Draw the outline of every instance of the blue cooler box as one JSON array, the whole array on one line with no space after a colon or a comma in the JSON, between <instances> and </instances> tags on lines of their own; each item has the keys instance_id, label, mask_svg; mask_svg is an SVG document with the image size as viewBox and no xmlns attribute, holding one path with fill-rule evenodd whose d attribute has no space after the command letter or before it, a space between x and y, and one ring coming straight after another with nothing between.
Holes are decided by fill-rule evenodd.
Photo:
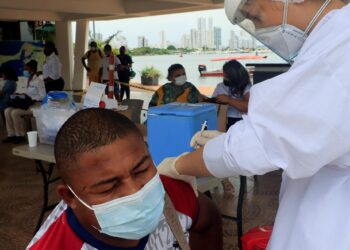
<instances>
[{"instance_id":1,"label":"blue cooler box","mask_svg":"<svg viewBox=\"0 0 350 250\"><path fill-rule=\"evenodd\" d=\"M186 103L171 103L162 106L154 107L149 109L148 114L147 126L148 130L148 144L153 160L157 166L164 158L178 156L183 153L193 151L193 150L190 146L190 140L195 133L201 130L202 124L207 120L207 130L217 130L217 114L216 105L205 103L192 104Z\"/></svg>"}]
</instances>

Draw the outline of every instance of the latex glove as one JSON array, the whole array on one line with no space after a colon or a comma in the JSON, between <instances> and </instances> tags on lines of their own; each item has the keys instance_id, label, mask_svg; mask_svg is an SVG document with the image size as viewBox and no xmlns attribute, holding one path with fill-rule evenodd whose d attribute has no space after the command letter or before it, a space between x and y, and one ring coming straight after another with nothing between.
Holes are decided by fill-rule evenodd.
<instances>
[{"instance_id":1,"label":"latex glove","mask_svg":"<svg viewBox=\"0 0 350 250\"><path fill-rule=\"evenodd\" d=\"M183 154L177 157L170 157L163 160L157 167L157 169L158 173L172 178L174 179L181 180L187 183L192 187L195 194L198 198L197 183L196 178L195 176L183 175L179 174L175 166L176 166L176 162L179 158L183 156L185 154Z\"/></svg>"},{"instance_id":2,"label":"latex glove","mask_svg":"<svg viewBox=\"0 0 350 250\"><path fill-rule=\"evenodd\" d=\"M214 130L203 130L205 131L200 132L202 131L197 132L192 138L190 144L191 147L196 149L200 147L202 147L210 140L224 133Z\"/></svg>"}]
</instances>

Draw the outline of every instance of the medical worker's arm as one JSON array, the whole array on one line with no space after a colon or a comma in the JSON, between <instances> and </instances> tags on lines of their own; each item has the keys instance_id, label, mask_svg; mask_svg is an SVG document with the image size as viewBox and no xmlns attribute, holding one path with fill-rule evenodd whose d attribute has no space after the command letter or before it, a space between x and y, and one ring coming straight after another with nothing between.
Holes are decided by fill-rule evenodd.
<instances>
[{"instance_id":1,"label":"medical worker's arm","mask_svg":"<svg viewBox=\"0 0 350 250\"><path fill-rule=\"evenodd\" d=\"M198 198L198 209L197 220L193 221L193 225L189 232L190 232L190 248L193 250L200 250L204 249L211 250L221 250L223 247L223 239L222 224L221 215L218 209L210 199L203 194L199 194Z\"/></svg>"},{"instance_id":2,"label":"medical worker's arm","mask_svg":"<svg viewBox=\"0 0 350 250\"><path fill-rule=\"evenodd\" d=\"M287 73L280 75L252 88L250 92L249 111L248 115L231 127L228 132L211 140L204 146L203 155L203 160L196 164L190 166L179 159L176 168L180 174L189 174L199 175L203 172L201 168L203 162L210 173L217 177L225 177L237 175L259 175L278 169L283 169L286 175L293 179L311 177L325 166L333 163L346 166L350 166L350 158L346 157L350 149L350 131L350 116L349 101L350 91L347 87L348 72L340 69L336 71L331 66L334 62L325 61L314 63L311 59L303 62L299 67L295 65ZM184 165L190 168L186 170Z\"/></svg>"}]
</instances>

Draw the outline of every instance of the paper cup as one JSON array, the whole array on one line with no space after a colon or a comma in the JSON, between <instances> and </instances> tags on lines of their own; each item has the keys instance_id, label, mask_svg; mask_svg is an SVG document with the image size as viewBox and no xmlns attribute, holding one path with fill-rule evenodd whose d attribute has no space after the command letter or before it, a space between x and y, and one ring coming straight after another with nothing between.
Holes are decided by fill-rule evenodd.
<instances>
[{"instance_id":1,"label":"paper cup","mask_svg":"<svg viewBox=\"0 0 350 250\"><path fill-rule=\"evenodd\" d=\"M27 132L28 139L29 145L29 147L36 147L37 145L37 140L38 132L36 131L29 131L31 132Z\"/></svg>"},{"instance_id":2,"label":"paper cup","mask_svg":"<svg viewBox=\"0 0 350 250\"><path fill-rule=\"evenodd\" d=\"M115 69L115 65L111 64L113 65L109 65L109 70L110 70L114 71Z\"/></svg>"}]
</instances>

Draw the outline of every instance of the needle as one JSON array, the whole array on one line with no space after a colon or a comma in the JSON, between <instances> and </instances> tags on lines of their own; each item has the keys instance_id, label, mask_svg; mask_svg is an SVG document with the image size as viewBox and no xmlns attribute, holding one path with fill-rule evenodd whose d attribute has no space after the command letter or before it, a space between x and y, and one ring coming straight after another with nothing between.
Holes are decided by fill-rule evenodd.
<instances>
[{"instance_id":1,"label":"needle","mask_svg":"<svg viewBox=\"0 0 350 250\"><path fill-rule=\"evenodd\" d=\"M203 131L207 128L207 120L205 120L202 125L200 132L200 136L202 136ZM200 147L200 146L196 141L194 149L195 148L196 149Z\"/></svg>"}]
</instances>

